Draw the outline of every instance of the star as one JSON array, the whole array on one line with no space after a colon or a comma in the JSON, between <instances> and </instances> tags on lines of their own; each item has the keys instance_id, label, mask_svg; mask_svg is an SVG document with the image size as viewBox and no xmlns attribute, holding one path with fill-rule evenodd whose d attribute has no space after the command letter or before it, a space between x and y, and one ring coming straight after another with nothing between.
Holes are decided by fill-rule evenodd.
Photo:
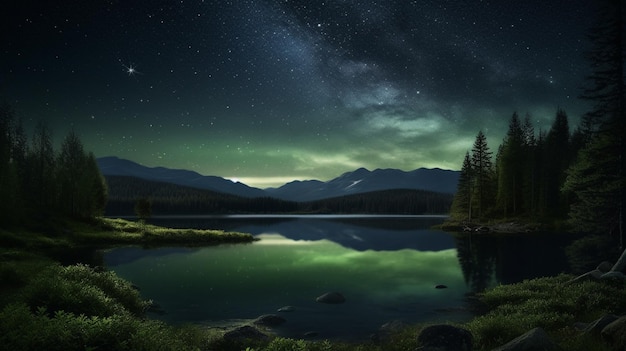
<instances>
[{"instance_id":1,"label":"star","mask_svg":"<svg viewBox=\"0 0 626 351\"><path fill-rule=\"evenodd\" d=\"M127 66L127 65L122 64L123 68L124 66L125 71L128 75L129 76L133 76L136 74L141 74L141 72L137 71L135 67L131 64Z\"/></svg>"}]
</instances>

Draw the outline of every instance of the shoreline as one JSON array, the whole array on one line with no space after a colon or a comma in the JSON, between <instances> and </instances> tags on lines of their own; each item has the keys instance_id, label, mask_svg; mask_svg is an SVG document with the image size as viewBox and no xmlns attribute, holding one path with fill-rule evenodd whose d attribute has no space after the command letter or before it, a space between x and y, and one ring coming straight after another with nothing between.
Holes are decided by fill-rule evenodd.
<instances>
[{"instance_id":1,"label":"shoreline","mask_svg":"<svg viewBox=\"0 0 626 351\"><path fill-rule=\"evenodd\" d=\"M40 317L14 304L20 300L23 291L42 279L57 281L44 273L71 270L84 270L81 265L62 266L42 249L78 248L91 246L104 249L123 245L152 246L170 245L183 246L199 246L226 243L248 243L254 240L251 234L187 229L171 229L119 219L98 219L86 222L66 222L56 228L52 228L44 234L32 230L19 232L0 230L0 242L4 243L0 251L0 284L3 288L0 294L1 314L11 317L13 313L22 318L48 318L41 328L53 326L64 321L54 316ZM618 292L605 283L597 282L582 282L579 288L565 290L573 296L567 298L568 308L563 308L562 285L573 277L561 275L556 277L539 278L519 283L499 286L479 294L477 298L485 309L484 314L475 316L467 322L451 324L471 331L480 347L475 349L491 349L537 325L542 326L545 315L558 314L558 324L544 326L550 335L562 345L572 346L572 340L588 340L581 336L572 339L571 331L561 332L573 322L591 322L605 313L626 313L626 306L607 304L608 298L613 301ZM266 335L260 340L225 340L222 332L193 325L186 326L183 334L177 332L180 328L151 318L145 315L132 317L133 325L146 339L137 342L153 343L160 342L173 346L168 349L178 349L182 344L187 349L199 348L199 340L210 349L231 349L236 345L239 349L270 350L273 343L277 342L286 345L306 344L315 350L324 343L330 343L335 351L350 350L356 347L374 351L415 348L415 335L429 324L411 324L394 331L384 341L377 343L348 343L340 341L303 340L287 339L260 329ZM129 287L133 283L123 280L110 271L101 271L96 267L87 271L98 279L122 280ZM601 302L587 306L585 311L577 302L581 297L600 293ZM82 289L84 283L71 283L69 287ZM66 318L76 318L78 324L82 317L66 313ZM508 317L512 312L512 307L520 318L512 319ZM500 305L508 307L499 313ZM161 339L160 335L167 335L169 340ZM490 335L497 335L496 339L490 339ZM573 350L582 350L586 348L569 348ZM29 333L40 333L37 329ZM516 294L524 298L516 299ZM570 315L577 316L575 321ZM53 333L49 338L56 338ZM533 296L526 295L532 291Z\"/></svg>"}]
</instances>

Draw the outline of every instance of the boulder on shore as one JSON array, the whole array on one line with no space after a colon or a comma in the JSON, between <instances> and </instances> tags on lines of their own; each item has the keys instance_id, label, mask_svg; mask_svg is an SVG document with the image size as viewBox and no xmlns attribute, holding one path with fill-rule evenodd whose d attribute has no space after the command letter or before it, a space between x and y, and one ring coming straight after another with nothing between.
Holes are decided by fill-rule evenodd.
<instances>
[{"instance_id":1,"label":"boulder on shore","mask_svg":"<svg viewBox=\"0 0 626 351\"><path fill-rule=\"evenodd\" d=\"M409 326L404 322L400 320L394 320L381 325L377 332L373 333L370 338L373 342L380 343L388 340L390 336L394 333L399 331Z\"/></svg>"},{"instance_id":2,"label":"boulder on shore","mask_svg":"<svg viewBox=\"0 0 626 351\"><path fill-rule=\"evenodd\" d=\"M602 280L611 280L619 282L624 282L622 281L626 280L626 276L621 272L617 271L610 271L608 272L603 274L601 277Z\"/></svg>"},{"instance_id":3,"label":"boulder on shore","mask_svg":"<svg viewBox=\"0 0 626 351\"><path fill-rule=\"evenodd\" d=\"M603 261L595 268L603 273L607 273L607 272L611 271L611 270L613 266L614 265L607 261Z\"/></svg>"},{"instance_id":4,"label":"boulder on shore","mask_svg":"<svg viewBox=\"0 0 626 351\"><path fill-rule=\"evenodd\" d=\"M586 324L582 331L583 331L583 334L589 334L595 336L600 336L602 330L611 323L618 319L618 316L610 314L608 314L588 324Z\"/></svg>"},{"instance_id":5,"label":"boulder on shore","mask_svg":"<svg viewBox=\"0 0 626 351\"><path fill-rule=\"evenodd\" d=\"M226 332L222 337L226 340L234 341L257 340L267 340L269 337L254 327L247 325L243 325L245 326L240 326Z\"/></svg>"},{"instance_id":6,"label":"boulder on shore","mask_svg":"<svg viewBox=\"0 0 626 351\"><path fill-rule=\"evenodd\" d=\"M566 284L570 284L579 282L590 281L599 281L604 273L597 269L596 269L594 270L593 270L578 276L568 281Z\"/></svg>"},{"instance_id":7,"label":"boulder on shore","mask_svg":"<svg viewBox=\"0 0 626 351\"><path fill-rule=\"evenodd\" d=\"M317 302L331 304L341 304L345 302L346 300L344 296L341 293L337 292L329 292L317 297L316 300Z\"/></svg>"},{"instance_id":8,"label":"boulder on shore","mask_svg":"<svg viewBox=\"0 0 626 351\"><path fill-rule=\"evenodd\" d=\"M492 350L493 351L532 351L536 350L551 351L563 351L547 334L542 328L534 328L528 332L512 340L504 345Z\"/></svg>"},{"instance_id":9,"label":"boulder on shore","mask_svg":"<svg viewBox=\"0 0 626 351\"><path fill-rule=\"evenodd\" d=\"M420 346L420 350L456 351L471 351L473 347L473 335L467 330L449 325L441 324L443 325L435 325L424 328L417 338L418 346Z\"/></svg>"},{"instance_id":10,"label":"boulder on shore","mask_svg":"<svg viewBox=\"0 0 626 351\"><path fill-rule=\"evenodd\" d=\"M601 332L602 339L610 346L612 350L626 350L626 316L623 316L614 321L606 326Z\"/></svg>"}]
</instances>

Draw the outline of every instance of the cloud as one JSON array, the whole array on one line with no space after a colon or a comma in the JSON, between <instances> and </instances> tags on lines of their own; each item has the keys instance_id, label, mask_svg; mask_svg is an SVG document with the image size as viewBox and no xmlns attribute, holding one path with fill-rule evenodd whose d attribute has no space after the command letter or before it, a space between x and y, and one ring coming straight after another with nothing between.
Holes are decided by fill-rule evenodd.
<instances>
[{"instance_id":1,"label":"cloud","mask_svg":"<svg viewBox=\"0 0 626 351\"><path fill-rule=\"evenodd\" d=\"M402 138L414 138L435 133L440 133L446 122L442 117L431 112L426 117L418 117L412 118L406 115L395 115L377 114L367 119L364 124L364 129L366 133L390 132Z\"/></svg>"}]
</instances>

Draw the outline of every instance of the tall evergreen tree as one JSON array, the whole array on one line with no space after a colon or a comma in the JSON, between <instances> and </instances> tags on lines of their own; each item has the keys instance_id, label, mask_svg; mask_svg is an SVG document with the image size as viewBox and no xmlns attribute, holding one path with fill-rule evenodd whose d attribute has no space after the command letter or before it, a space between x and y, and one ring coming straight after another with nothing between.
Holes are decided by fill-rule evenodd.
<instances>
[{"instance_id":1,"label":"tall evergreen tree","mask_svg":"<svg viewBox=\"0 0 626 351\"><path fill-rule=\"evenodd\" d=\"M600 0L596 2L598 11L595 23L588 33L588 38L592 46L590 50L586 53L586 57L592 69L591 74L587 76L587 84L581 97L594 103L592 109L584 115L582 126L583 130L589 133L599 132L611 126L606 122L624 114L624 80L625 20L625 6L622 0Z\"/></svg>"},{"instance_id":2,"label":"tall evergreen tree","mask_svg":"<svg viewBox=\"0 0 626 351\"><path fill-rule=\"evenodd\" d=\"M483 216L486 210L491 203L491 194L493 174L492 153L489 148L487 142L486 137L481 130L477 135L472 149L471 168L473 172L474 190L473 202L475 203L476 213L479 218Z\"/></svg>"},{"instance_id":3,"label":"tall evergreen tree","mask_svg":"<svg viewBox=\"0 0 626 351\"><path fill-rule=\"evenodd\" d=\"M80 189L82 175L86 166L86 159L84 149L82 143L77 135L74 131L70 131L62 143L57 162L57 176L59 187L59 208L66 214L73 216L82 216L81 201L81 187Z\"/></svg>"},{"instance_id":4,"label":"tall evergreen tree","mask_svg":"<svg viewBox=\"0 0 626 351\"><path fill-rule=\"evenodd\" d=\"M508 214L517 214L521 209L522 201L523 179L524 169L526 166L524 160L525 134L516 111L512 116L509 125L509 129L506 136L501 144L496 162L498 182L497 205L503 212L505 216Z\"/></svg>"},{"instance_id":5,"label":"tall evergreen tree","mask_svg":"<svg viewBox=\"0 0 626 351\"><path fill-rule=\"evenodd\" d=\"M625 148L626 100L624 84L625 36L625 6L621 0L606 0L598 2L600 9L595 26L591 28L589 37L593 46L587 56L593 71L588 78L588 84L582 97L593 102L593 108L584 118L583 128L589 140L579 153L576 162L569 169L564 189L575 196L570 212L571 221L575 227L585 231L607 234L614 233L623 242L624 200L624 159L626 155Z\"/></svg>"},{"instance_id":6,"label":"tall evergreen tree","mask_svg":"<svg viewBox=\"0 0 626 351\"><path fill-rule=\"evenodd\" d=\"M13 144L11 156L14 163L15 162L20 180L23 184L23 182L27 168L26 160L28 151L28 139L24 130L21 118L15 121L13 132Z\"/></svg>"},{"instance_id":7,"label":"tall evergreen tree","mask_svg":"<svg viewBox=\"0 0 626 351\"><path fill-rule=\"evenodd\" d=\"M457 191L454 196L451 211L453 217L460 219L466 219L471 222L472 218L472 190L473 174L471 160L469 152L466 152L460 173L457 187Z\"/></svg>"},{"instance_id":8,"label":"tall evergreen tree","mask_svg":"<svg viewBox=\"0 0 626 351\"><path fill-rule=\"evenodd\" d=\"M57 190L55 179L55 157L52 138L52 133L48 126L42 121L36 125L27 157L27 165L28 169L26 177L27 187L24 194L28 202L31 209L38 216L49 214L54 206Z\"/></svg>"},{"instance_id":9,"label":"tall evergreen tree","mask_svg":"<svg viewBox=\"0 0 626 351\"><path fill-rule=\"evenodd\" d=\"M522 206L524 207L524 211L532 216L536 214L536 206L538 186L537 185L539 164L538 163L539 159L536 154L537 142L533 125L531 121L531 116L526 114L522 128L524 140L523 157L523 161L525 165L523 172L523 191Z\"/></svg>"},{"instance_id":10,"label":"tall evergreen tree","mask_svg":"<svg viewBox=\"0 0 626 351\"><path fill-rule=\"evenodd\" d=\"M15 147L14 128L14 112L7 104L0 106L0 220L8 224L14 223L19 215L18 211L20 196L19 192L20 186L16 164L13 157Z\"/></svg>"},{"instance_id":11,"label":"tall evergreen tree","mask_svg":"<svg viewBox=\"0 0 626 351\"><path fill-rule=\"evenodd\" d=\"M552 216L564 216L567 211L567 202L561 194L561 188L565 181L565 172L569 166L571 161L570 152L570 135L568 118L566 112L558 108L555 119L546 137L544 148L546 162L543 166L545 169L544 180L545 212Z\"/></svg>"},{"instance_id":12,"label":"tall evergreen tree","mask_svg":"<svg viewBox=\"0 0 626 351\"><path fill-rule=\"evenodd\" d=\"M104 212L107 200L107 189L106 182L100 171L94 154L90 152L86 156L83 170L78 187L78 191L80 194L81 209L80 214L83 217L90 217L101 216Z\"/></svg>"}]
</instances>

